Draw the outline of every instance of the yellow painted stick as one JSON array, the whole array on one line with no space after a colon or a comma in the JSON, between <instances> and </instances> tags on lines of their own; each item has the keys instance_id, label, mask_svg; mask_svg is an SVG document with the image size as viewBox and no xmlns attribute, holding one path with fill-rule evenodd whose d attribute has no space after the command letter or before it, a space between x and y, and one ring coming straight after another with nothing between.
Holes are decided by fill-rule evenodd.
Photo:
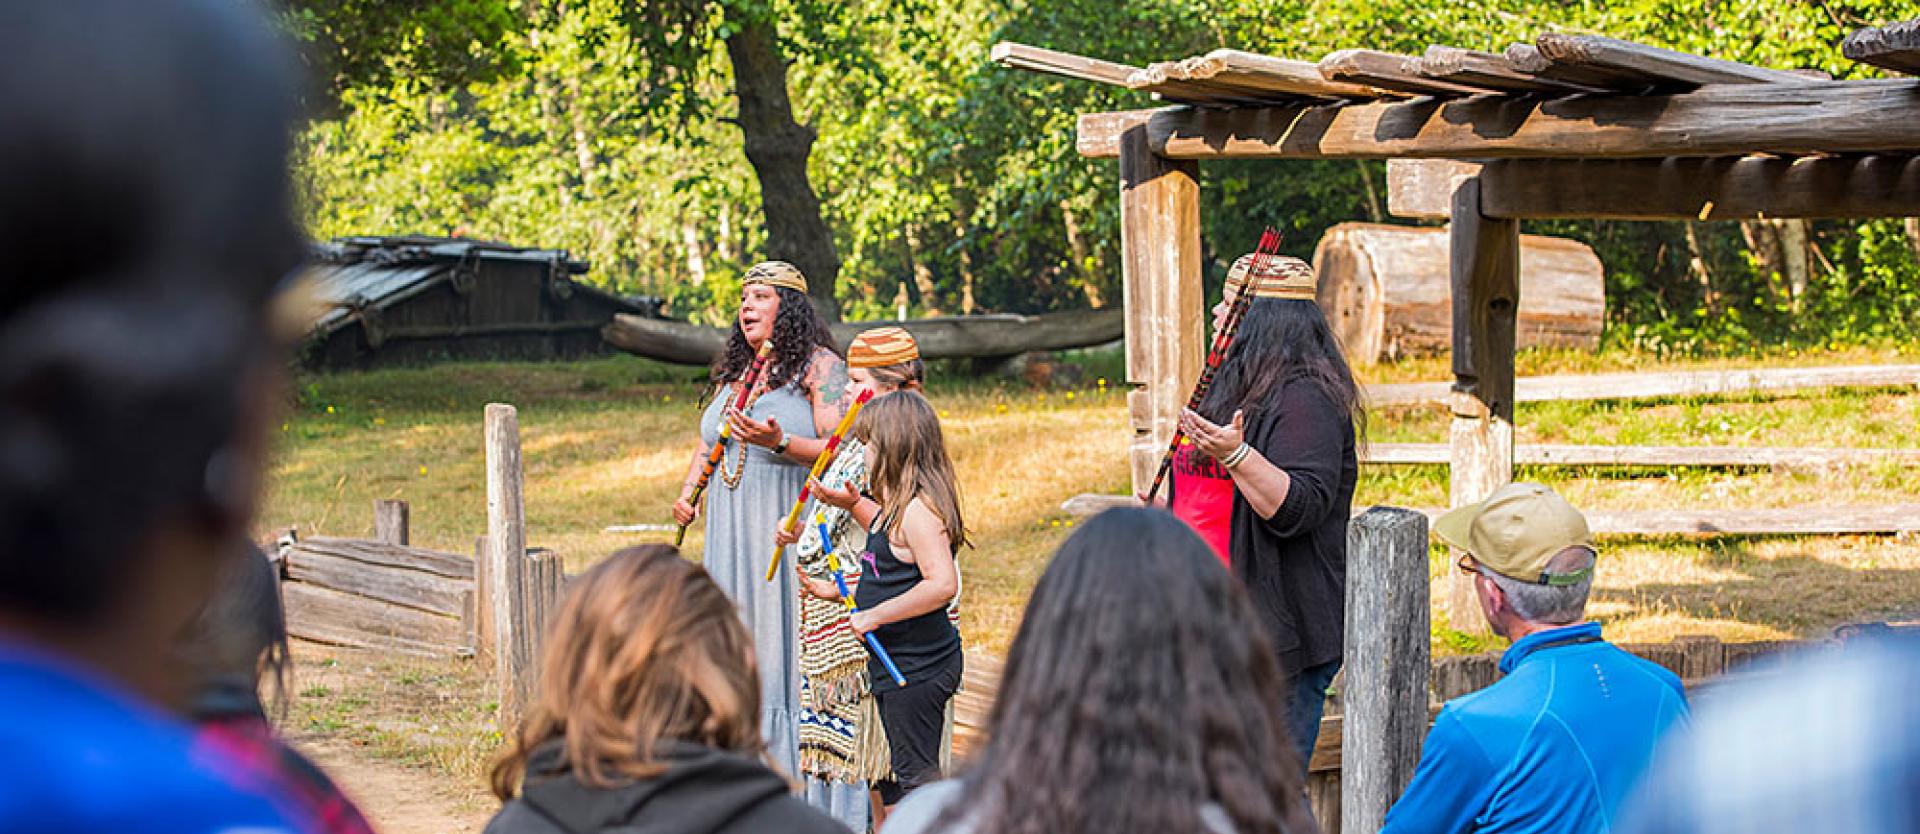
<instances>
[{"instance_id":1,"label":"yellow painted stick","mask_svg":"<svg viewBox=\"0 0 1920 834\"><path fill-rule=\"evenodd\" d=\"M827 444L816 459L802 490L780 529L784 533L792 533L811 493L811 482L822 475L837 453L856 416L864 405L872 398L873 392L869 389L859 395L828 439ZM776 545L765 580L771 581L776 577L785 545ZM822 541L822 546L826 547L831 543Z\"/></svg>"}]
</instances>

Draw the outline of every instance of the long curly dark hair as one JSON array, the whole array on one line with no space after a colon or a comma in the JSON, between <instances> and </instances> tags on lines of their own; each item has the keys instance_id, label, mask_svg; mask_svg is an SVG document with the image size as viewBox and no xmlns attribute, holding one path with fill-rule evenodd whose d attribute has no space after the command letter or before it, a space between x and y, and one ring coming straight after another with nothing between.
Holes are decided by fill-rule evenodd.
<instances>
[{"instance_id":1,"label":"long curly dark hair","mask_svg":"<svg viewBox=\"0 0 1920 834\"><path fill-rule=\"evenodd\" d=\"M1365 434L1366 416L1359 388L1338 341L1318 304L1307 300L1256 298L1251 302L1233 342L1198 411L1211 422L1228 424L1235 410L1244 410L1251 420L1272 404L1282 385L1291 378L1303 377L1321 389L1333 403L1352 415L1357 443Z\"/></svg>"},{"instance_id":2,"label":"long curly dark hair","mask_svg":"<svg viewBox=\"0 0 1920 834\"><path fill-rule=\"evenodd\" d=\"M774 348L766 373L765 390L778 390L802 377L816 348L823 347L839 355L829 328L805 294L785 287L776 287L779 302L771 337ZM703 401L720 386L740 379L753 361L755 350L749 345L736 316L725 349L712 366L708 390L702 397Z\"/></svg>"},{"instance_id":3,"label":"long curly dark hair","mask_svg":"<svg viewBox=\"0 0 1920 834\"><path fill-rule=\"evenodd\" d=\"M1246 595L1199 536L1161 509L1114 509L1096 517L1067 538L1031 595L993 707L987 745L964 777L963 799L948 806L933 831L964 821L983 834L1105 834L1109 832L1202 830L1198 811L1208 802L1221 806L1238 834L1299 834L1316 830L1304 809L1297 759L1282 718L1283 682L1273 650Z\"/></svg>"}]
</instances>

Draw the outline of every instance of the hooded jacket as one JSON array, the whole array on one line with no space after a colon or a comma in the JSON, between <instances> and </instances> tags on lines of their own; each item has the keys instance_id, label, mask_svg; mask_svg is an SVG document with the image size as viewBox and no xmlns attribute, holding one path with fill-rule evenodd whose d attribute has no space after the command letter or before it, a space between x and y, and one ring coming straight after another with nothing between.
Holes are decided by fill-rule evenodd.
<instances>
[{"instance_id":1,"label":"hooded jacket","mask_svg":"<svg viewBox=\"0 0 1920 834\"><path fill-rule=\"evenodd\" d=\"M786 781L763 763L739 755L681 741L663 745L658 755L668 770L651 779L624 782L606 789L585 785L569 770L560 741L552 740L537 748L530 758L521 796L507 803L488 824L483 834L756 834L760 832L791 832L795 834L846 834L848 830L790 793Z\"/></svg>"}]
</instances>

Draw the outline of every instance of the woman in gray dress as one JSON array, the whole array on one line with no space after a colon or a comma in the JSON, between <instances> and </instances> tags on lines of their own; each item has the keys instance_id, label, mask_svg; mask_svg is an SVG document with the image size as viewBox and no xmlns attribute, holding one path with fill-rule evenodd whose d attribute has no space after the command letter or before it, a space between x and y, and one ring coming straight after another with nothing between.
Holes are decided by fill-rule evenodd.
<instances>
[{"instance_id":1,"label":"woman in gray dress","mask_svg":"<svg viewBox=\"0 0 1920 834\"><path fill-rule=\"evenodd\" d=\"M723 422L732 423L731 440L705 492L704 565L724 592L733 599L754 639L763 691L761 728L772 758L790 777L799 774L796 716L799 711L795 635L796 593L792 571L780 570L767 580L774 533L803 486L810 469L848 405L846 364L834 349L830 332L807 298L805 277L789 263L771 260L757 265L745 275L742 302L726 348L711 371L714 393L700 423L700 448L692 457L683 489L672 510L677 522L687 524L699 511L688 499ZM771 339L773 351L744 412L733 412L734 389L744 377L759 346Z\"/></svg>"}]
</instances>

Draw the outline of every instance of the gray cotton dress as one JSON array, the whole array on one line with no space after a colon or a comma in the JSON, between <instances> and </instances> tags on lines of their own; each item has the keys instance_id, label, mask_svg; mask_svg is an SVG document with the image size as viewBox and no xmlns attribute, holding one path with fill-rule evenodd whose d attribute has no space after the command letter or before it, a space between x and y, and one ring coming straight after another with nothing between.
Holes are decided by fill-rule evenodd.
<instances>
[{"instance_id":1,"label":"gray cotton dress","mask_svg":"<svg viewBox=\"0 0 1920 834\"><path fill-rule=\"evenodd\" d=\"M796 626L797 590L791 567L784 565L771 582L765 579L773 548L773 535L805 483L810 468L758 446L746 446L747 461L736 486L729 486L722 474L738 471L743 444L733 440L709 484L703 510L706 520L703 563L721 589L735 601L755 645L762 687L762 733L774 761L788 777L799 776L797 716L799 711ZM757 421L774 418L791 437L818 437L803 374L787 387L762 393L746 412ZM844 797L808 797L817 805L858 830L865 828L867 807L864 787L857 789L857 808L854 802L854 790ZM703 441L709 445L717 439L721 413L734 397L731 386L717 393L701 417L700 430ZM843 370L830 376L843 380Z\"/></svg>"}]
</instances>

